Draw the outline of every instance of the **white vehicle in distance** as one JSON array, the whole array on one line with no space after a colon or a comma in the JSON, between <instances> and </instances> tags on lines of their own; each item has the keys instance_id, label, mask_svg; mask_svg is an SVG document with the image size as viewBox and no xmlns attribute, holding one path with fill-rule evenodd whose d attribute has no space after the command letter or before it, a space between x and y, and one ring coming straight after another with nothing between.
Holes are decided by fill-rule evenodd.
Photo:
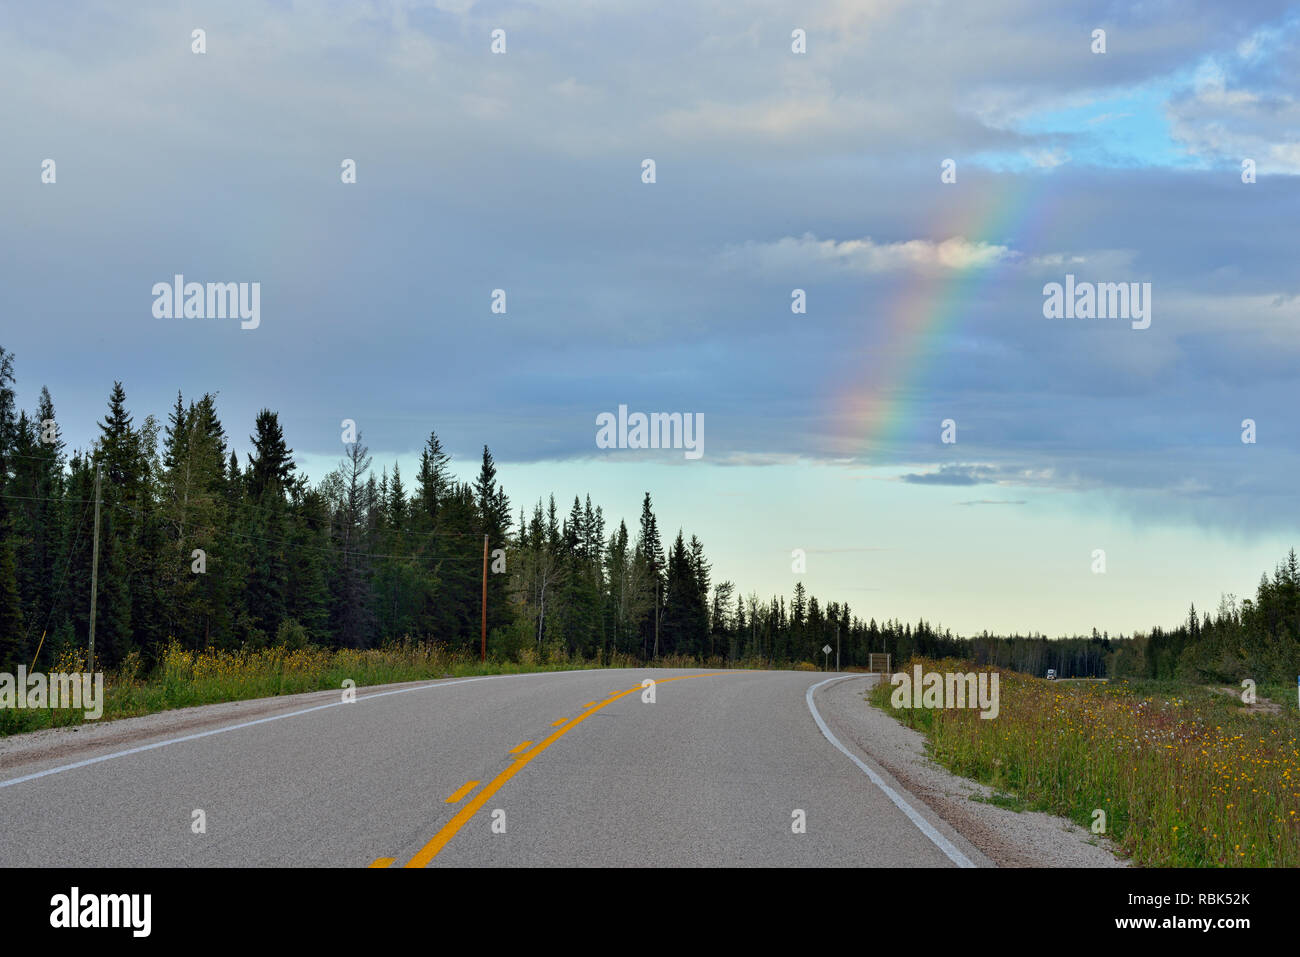
<instances>
[{"instance_id":1,"label":"white vehicle in distance","mask_svg":"<svg viewBox=\"0 0 1300 957\"><path fill-rule=\"evenodd\" d=\"M1057 676L1057 673L1055 669L1048 669L1046 673L1046 680L1056 680Z\"/></svg>"}]
</instances>

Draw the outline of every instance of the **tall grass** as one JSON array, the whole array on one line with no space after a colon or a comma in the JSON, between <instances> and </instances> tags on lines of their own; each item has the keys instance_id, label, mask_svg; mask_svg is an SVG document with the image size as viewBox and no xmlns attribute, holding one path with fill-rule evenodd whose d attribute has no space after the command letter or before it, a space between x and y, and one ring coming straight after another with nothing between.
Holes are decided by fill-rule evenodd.
<instances>
[{"instance_id":1,"label":"tall grass","mask_svg":"<svg viewBox=\"0 0 1300 957\"><path fill-rule=\"evenodd\" d=\"M1277 715L1245 711L1236 699L1191 686L1164 685L1159 689L1139 684L1076 685L1047 681L999 669L978 669L963 662L919 660L906 665L922 664L923 671L956 672L1000 670L1000 712L995 719L981 719L977 710L892 708L892 687L885 681L872 692L870 701L926 735L930 752L941 765L1019 798L1028 807L1064 816L1091 827L1097 809L1105 812L1106 833L1138 864L1149 866L1300 866L1300 718L1294 708Z\"/></svg>"}]
</instances>

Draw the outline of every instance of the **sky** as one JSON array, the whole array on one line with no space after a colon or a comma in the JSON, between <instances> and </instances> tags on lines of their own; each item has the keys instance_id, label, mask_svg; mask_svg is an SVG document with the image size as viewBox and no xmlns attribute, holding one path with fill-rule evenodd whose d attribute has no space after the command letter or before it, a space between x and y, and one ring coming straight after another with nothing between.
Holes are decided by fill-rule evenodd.
<instances>
[{"instance_id":1,"label":"sky","mask_svg":"<svg viewBox=\"0 0 1300 957\"><path fill-rule=\"evenodd\" d=\"M0 194L7 228L0 230L1 345L15 354L19 403L30 411L47 385L68 446L88 448L117 379L137 420L210 391L241 460L259 408L276 410L301 468L317 480L340 460L342 420L354 419L378 469L399 464L409 484L424 440L435 429L468 479L487 443L516 512L553 492L562 511L579 494L633 527L647 491L666 535L699 535L720 579L765 598L804 587L865 617L924 619L959 632L1126 633L1181 621L1190 602L1212 610L1225 592L1245 598L1298 541L1299 381L1300 8L1280 3L876 2L673 4L639 2L224 2L4 4L0 24ZM703 454L598 447L596 417L619 409L703 416ZM260 321L156 317L153 288L179 273L189 282L260 282ZM1045 286L1075 282L1150 284L1150 327L1123 318L1045 318Z\"/></svg>"}]
</instances>

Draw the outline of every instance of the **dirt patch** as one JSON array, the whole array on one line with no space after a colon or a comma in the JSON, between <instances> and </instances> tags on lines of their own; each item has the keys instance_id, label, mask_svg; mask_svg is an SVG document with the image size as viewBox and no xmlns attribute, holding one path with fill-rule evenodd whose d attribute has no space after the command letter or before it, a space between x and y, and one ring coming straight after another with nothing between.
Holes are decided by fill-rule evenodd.
<instances>
[{"instance_id":1,"label":"dirt patch","mask_svg":"<svg viewBox=\"0 0 1300 957\"><path fill-rule=\"evenodd\" d=\"M1261 713L1275 715L1282 713L1282 705L1263 697L1257 697L1254 704L1242 704L1239 709L1245 713ZM1242 689L1229 687L1213 687L1209 690L1215 693L1223 694L1240 700Z\"/></svg>"}]
</instances>

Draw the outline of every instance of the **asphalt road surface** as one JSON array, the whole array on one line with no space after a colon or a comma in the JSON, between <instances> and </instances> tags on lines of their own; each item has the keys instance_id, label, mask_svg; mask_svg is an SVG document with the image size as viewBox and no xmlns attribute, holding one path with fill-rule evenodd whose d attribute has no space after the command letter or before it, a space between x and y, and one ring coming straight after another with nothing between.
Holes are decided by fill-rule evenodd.
<instances>
[{"instance_id":1,"label":"asphalt road surface","mask_svg":"<svg viewBox=\"0 0 1300 957\"><path fill-rule=\"evenodd\" d=\"M0 762L0 864L7 866L950 866L988 865L989 861L867 758L854 743L855 719L871 677L791 672L620 669L463 679L359 689L353 704L334 691L247 704L249 710L198 723L193 710L153 717L134 735L108 733L119 721L80 736L61 731L49 747ZM654 679L653 702L646 700L645 678Z\"/></svg>"}]
</instances>

